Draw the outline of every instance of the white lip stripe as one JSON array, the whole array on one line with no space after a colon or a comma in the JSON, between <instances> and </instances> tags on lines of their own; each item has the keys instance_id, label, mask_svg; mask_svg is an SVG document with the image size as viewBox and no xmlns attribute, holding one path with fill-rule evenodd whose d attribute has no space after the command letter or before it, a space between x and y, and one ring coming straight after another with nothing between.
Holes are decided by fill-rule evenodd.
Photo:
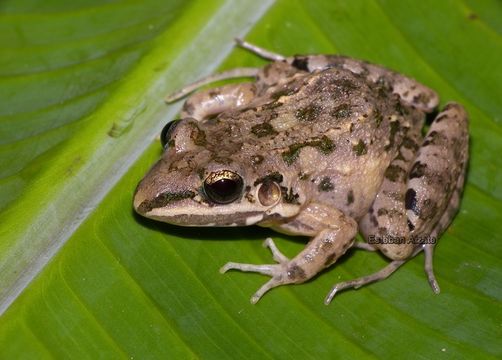
<instances>
[{"instance_id":1,"label":"white lip stripe","mask_svg":"<svg viewBox=\"0 0 502 360\"><path fill-rule=\"evenodd\" d=\"M163 217L167 217L171 218L173 217L186 215L189 216L206 216L210 219L212 214L223 215L230 217L233 215L259 211L263 212L267 209L255 208L244 208L238 205L231 205L227 204L222 206L216 207L211 207L185 206L178 208L155 208L145 214L148 218L150 216Z\"/></svg>"},{"instance_id":2,"label":"white lip stripe","mask_svg":"<svg viewBox=\"0 0 502 360\"><path fill-rule=\"evenodd\" d=\"M257 215L249 217L246 220L246 225L252 225L257 223L263 219L264 215L262 214L258 215Z\"/></svg>"}]
</instances>

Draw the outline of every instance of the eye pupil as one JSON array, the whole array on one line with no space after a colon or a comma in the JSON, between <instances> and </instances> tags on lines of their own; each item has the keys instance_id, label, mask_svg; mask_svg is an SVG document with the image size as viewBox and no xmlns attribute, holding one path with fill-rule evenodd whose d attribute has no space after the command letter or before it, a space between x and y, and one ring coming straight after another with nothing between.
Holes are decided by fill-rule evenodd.
<instances>
[{"instance_id":1,"label":"eye pupil","mask_svg":"<svg viewBox=\"0 0 502 360\"><path fill-rule=\"evenodd\" d=\"M161 143L163 148L165 148L167 144L168 144L171 137L172 133L176 127L180 120L174 120L166 124L162 130L160 137Z\"/></svg>"},{"instance_id":2,"label":"eye pupil","mask_svg":"<svg viewBox=\"0 0 502 360\"><path fill-rule=\"evenodd\" d=\"M232 202L239 198L242 192L243 186L242 178L238 174L226 170L210 174L204 183L204 190L209 199L216 203L225 204Z\"/></svg>"}]
</instances>

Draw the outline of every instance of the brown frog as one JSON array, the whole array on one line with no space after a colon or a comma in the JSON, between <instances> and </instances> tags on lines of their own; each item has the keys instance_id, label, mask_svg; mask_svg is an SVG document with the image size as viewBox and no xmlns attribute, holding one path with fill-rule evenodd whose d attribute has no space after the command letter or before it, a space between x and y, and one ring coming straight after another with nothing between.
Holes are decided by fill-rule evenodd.
<instances>
[{"instance_id":1,"label":"brown frog","mask_svg":"<svg viewBox=\"0 0 502 360\"><path fill-rule=\"evenodd\" d=\"M435 92L412 79L377 65L337 55L314 55L285 57L239 40L241 46L273 62L262 68L239 68L204 79L183 89L166 100L173 101L210 82L235 77L256 77L254 82L232 84L196 93L186 100L179 120L168 123L161 136L165 148L163 156L138 185L134 198L134 208L141 215L168 223L185 226L246 226L256 224L284 233L311 237L305 248L291 260L281 253L270 238L264 240L276 263L264 265L228 263L222 267L221 273L232 269L262 273L271 277L250 299L255 304L265 292L279 285L302 283L333 264L351 247L381 252L392 261L377 273L334 285L324 301L327 305L337 292L346 288L355 288L386 278L408 260L423 250L425 254L425 272L434 291L439 292L432 265L433 251L437 239L450 223L458 209L468 157L468 119L464 108L456 103L448 103L435 118L424 137L422 133L426 113L432 112L438 106L438 97ZM366 242L354 241L359 230Z\"/></svg>"}]
</instances>

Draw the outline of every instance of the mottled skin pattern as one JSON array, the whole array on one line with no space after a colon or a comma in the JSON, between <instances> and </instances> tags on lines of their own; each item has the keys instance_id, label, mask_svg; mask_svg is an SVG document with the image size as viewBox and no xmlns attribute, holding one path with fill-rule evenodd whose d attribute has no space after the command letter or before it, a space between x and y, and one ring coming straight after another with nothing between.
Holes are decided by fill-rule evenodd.
<instances>
[{"instance_id":1,"label":"mottled skin pattern","mask_svg":"<svg viewBox=\"0 0 502 360\"><path fill-rule=\"evenodd\" d=\"M163 156L138 185L134 201L135 210L147 217L183 226L240 226L256 224L290 234L307 236L311 238L304 250L292 259L286 258L269 238L265 242L277 264L263 265L227 263L221 272L231 269L264 273L272 278L251 297L254 304L268 290L279 285L304 282L335 262L351 247L380 251L393 261L376 274L335 285L325 300L328 304L337 291L384 279L410 258L422 250L426 253L425 269L434 290L439 291L432 269L432 252L435 240L449 224L457 211L468 157L468 129L467 114L459 104L450 103L438 115L423 139L422 130L426 113L434 110L438 103L437 95L431 90L411 79L381 67L341 56L321 55L284 57L242 42L244 47L274 61L262 69L234 69L228 77L255 74L256 82L227 85L194 94L186 100L179 122L171 128ZM204 181L228 170L243 180L243 189L236 199L224 204L213 201L204 190ZM368 243L353 242L358 230ZM399 243L388 239L405 239Z\"/></svg>"}]
</instances>

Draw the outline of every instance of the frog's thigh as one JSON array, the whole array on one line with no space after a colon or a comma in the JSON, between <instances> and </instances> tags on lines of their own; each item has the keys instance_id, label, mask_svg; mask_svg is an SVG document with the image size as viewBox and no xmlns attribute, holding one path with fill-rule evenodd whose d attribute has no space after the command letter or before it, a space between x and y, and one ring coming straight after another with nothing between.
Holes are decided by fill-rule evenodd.
<instances>
[{"instance_id":1,"label":"frog's thigh","mask_svg":"<svg viewBox=\"0 0 502 360\"><path fill-rule=\"evenodd\" d=\"M392 71L381 66L368 63L363 61L342 56L332 55L312 55L310 56L297 56L293 58L288 58L287 61L301 70L309 71L320 70L332 67L336 67L343 68L357 74L362 74L371 82L386 85L392 88L393 93L398 94L404 103L413 106L426 112L430 112L436 108L439 102L438 95L431 89L413 79Z\"/></svg>"},{"instance_id":2,"label":"frog's thigh","mask_svg":"<svg viewBox=\"0 0 502 360\"><path fill-rule=\"evenodd\" d=\"M405 197L405 205L409 221L408 225L411 233L430 235L433 230L439 234L451 221L459 205L460 194L463 184L468 158L468 123L467 114L461 105L449 102L432 123L409 174L408 187Z\"/></svg>"},{"instance_id":3,"label":"frog's thigh","mask_svg":"<svg viewBox=\"0 0 502 360\"><path fill-rule=\"evenodd\" d=\"M413 164L409 173L405 172L406 166L401 166L402 171L393 167L400 156L390 165L379 193L369 213L361 221L361 230L367 239L371 240L370 236L374 235L377 242L392 242L375 244L388 257L395 260L407 259L419 245L407 240L414 237L418 240L425 236L439 236L441 231L448 226L457 209L467 161L468 148L467 116L461 105L450 103L434 120ZM431 258L433 246L427 246L428 257L427 261L432 262ZM401 176L407 173L407 181L405 187ZM402 147L401 152L408 161L409 157ZM391 179L398 179L397 183ZM401 239L404 243L398 244Z\"/></svg>"},{"instance_id":4,"label":"frog's thigh","mask_svg":"<svg viewBox=\"0 0 502 360\"><path fill-rule=\"evenodd\" d=\"M397 156L390 164L386 170L382 184L376 197L371 207L366 215L360 220L360 229L366 240L388 257L395 260L408 258L412 253L414 248L413 244L400 240L408 238L409 230L407 223L407 216L405 206L403 199L407 189L408 174L417 154L421 137L420 132L409 132L404 139Z\"/></svg>"},{"instance_id":5,"label":"frog's thigh","mask_svg":"<svg viewBox=\"0 0 502 360\"><path fill-rule=\"evenodd\" d=\"M235 108L247 104L255 97L256 89L253 83L241 83L239 84L231 84L198 92L189 97L185 102L181 112L181 117L184 118L191 117L197 120L201 120L212 115L215 115L229 109Z\"/></svg>"}]
</instances>

